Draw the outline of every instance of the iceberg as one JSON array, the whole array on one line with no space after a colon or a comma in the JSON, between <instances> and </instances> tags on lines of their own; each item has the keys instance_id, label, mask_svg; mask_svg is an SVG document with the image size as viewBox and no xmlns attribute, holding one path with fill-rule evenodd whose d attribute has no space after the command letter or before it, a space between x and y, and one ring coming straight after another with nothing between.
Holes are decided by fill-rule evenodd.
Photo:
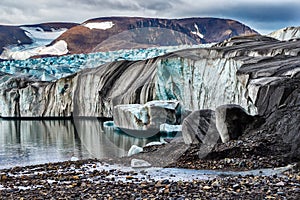
<instances>
[{"instance_id":1,"label":"iceberg","mask_svg":"<svg viewBox=\"0 0 300 200\"><path fill-rule=\"evenodd\" d=\"M114 121L115 125L126 133L130 135L141 137L149 137L155 135L160 132L160 126L164 123L168 123L173 125L180 124L181 112L181 106L179 101L174 101L168 100L170 101L152 101L148 102L144 105L138 104L133 104L119 105L115 106L114 111Z\"/></svg>"},{"instance_id":2,"label":"iceberg","mask_svg":"<svg viewBox=\"0 0 300 200\"><path fill-rule=\"evenodd\" d=\"M181 132L182 130L182 125L172 125L165 123L163 124L161 124L160 127L160 132L165 133L172 133Z\"/></svg>"},{"instance_id":3,"label":"iceberg","mask_svg":"<svg viewBox=\"0 0 300 200\"><path fill-rule=\"evenodd\" d=\"M143 151L143 148L136 145L132 145L128 152L127 156L131 156L139 153Z\"/></svg>"}]
</instances>

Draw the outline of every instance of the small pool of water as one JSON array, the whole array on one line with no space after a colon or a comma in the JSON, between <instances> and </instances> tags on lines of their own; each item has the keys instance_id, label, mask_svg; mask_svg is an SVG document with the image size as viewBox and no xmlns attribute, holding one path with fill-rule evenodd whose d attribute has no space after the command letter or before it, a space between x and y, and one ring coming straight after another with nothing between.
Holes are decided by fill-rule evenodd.
<instances>
[{"instance_id":1,"label":"small pool of water","mask_svg":"<svg viewBox=\"0 0 300 200\"><path fill-rule=\"evenodd\" d=\"M125 156L132 145L144 146L148 143L161 140L159 136L148 138L138 138L115 131L111 128L105 128L102 121L95 119L77 119L76 122L69 120L8 120L0 119L0 169L16 166L20 166L63 161L70 160L75 157L79 159L117 157Z\"/></svg>"}]
</instances>

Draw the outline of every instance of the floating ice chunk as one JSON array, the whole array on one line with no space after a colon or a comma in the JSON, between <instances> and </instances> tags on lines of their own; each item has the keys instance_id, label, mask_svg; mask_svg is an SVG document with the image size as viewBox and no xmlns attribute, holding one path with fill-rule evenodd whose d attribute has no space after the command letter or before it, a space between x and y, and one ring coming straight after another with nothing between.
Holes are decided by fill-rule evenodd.
<instances>
[{"instance_id":1,"label":"floating ice chunk","mask_svg":"<svg viewBox=\"0 0 300 200\"><path fill-rule=\"evenodd\" d=\"M144 105L136 104L128 104L118 105L114 107L114 122L116 126L122 129L133 130L145 131L149 131L147 136L152 136L159 133L159 129L161 124L168 122L170 124L178 124L179 118L181 111L181 105L179 101L173 100L164 100L166 101L160 100L162 101L152 101L148 102ZM136 133L141 135L143 133Z\"/></svg>"},{"instance_id":2,"label":"floating ice chunk","mask_svg":"<svg viewBox=\"0 0 300 200\"><path fill-rule=\"evenodd\" d=\"M160 127L160 132L171 133L177 132L181 132L182 130L182 125L172 125L164 123L165 124L161 124Z\"/></svg>"},{"instance_id":3,"label":"floating ice chunk","mask_svg":"<svg viewBox=\"0 0 300 200\"><path fill-rule=\"evenodd\" d=\"M92 22L84 24L84 26L90 29L99 29L104 30L112 28L114 26L113 22L109 21L110 22Z\"/></svg>"},{"instance_id":4,"label":"floating ice chunk","mask_svg":"<svg viewBox=\"0 0 300 200\"><path fill-rule=\"evenodd\" d=\"M108 128L115 127L114 122L112 121L106 121L103 123L104 127L110 127Z\"/></svg>"},{"instance_id":5,"label":"floating ice chunk","mask_svg":"<svg viewBox=\"0 0 300 200\"><path fill-rule=\"evenodd\" d=\"M145 145L146 147L158 145L162 145L163 143L162 142L154 141L155 142L151 142Z\"/></svg>"},{"instance_id":6,"label":"floating ice chunk","mask_svg":"<svg viewBox=\"0 0 300 200\"><path fill-rule=\"evenodd\" d=\"M80 159L76 158L78 157L72 156L70 160L73 161L78 161Z\"/></svg>"},{"instance_id":7,"label":"floating ice chunk","mask_svg":"<svg viewBox=\"0 0 300 200\"><path fill-rule=\"evenodd\" d=\"M148 162L144 160L138 159L132 159L131 162L131 167L134 168L144 168L151 167L151 164Z\"/></svg>"},{"instance_id":8,"label":"floating ice chunk","mask_svg":"<svg viewBox=\"0 0 300 200\"><path fill-rule=\"evenodd\" d=\"M131 155L137 154L143 151L143 148L136 145L132 145L128 152L128 156L133 156Z\"/></svg>"}]
</instances>

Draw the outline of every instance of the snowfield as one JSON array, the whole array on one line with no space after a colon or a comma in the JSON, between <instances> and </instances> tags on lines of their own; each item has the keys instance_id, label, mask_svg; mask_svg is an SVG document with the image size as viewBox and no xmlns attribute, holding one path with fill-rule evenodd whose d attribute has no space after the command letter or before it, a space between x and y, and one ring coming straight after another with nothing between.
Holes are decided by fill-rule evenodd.
<instances>
[{"instance_id":1,"label":"snowfield","mask_svg":"<svg viewBox=\"0 0 300 200\"><path fill-rule=\"evenodd\" d=\"M93 22L84 24L84 26L90 29L97 29L106 30L112 28L114 26L113 22L109 21L111 22Z\"/></svg>"},{"instance_id":2,"label":"snowfield","mask_svg":"<svg viewBox=\"0 0 300 200\"><path fill-rule=\"evenodd\" d=\"M38 27L19 27L24 30L26 35L31 38L31 39L34 43L27 45L17 45L6 47L5 49L0 56L1 59L6 59L23 60L27 59L33 56L44 55L63 55L67 53L68 53L67 44L65 41L59 41L55 43L56 44L49 46L45 46L48 45L62 34L68 29L64 28L60 29L52 29L52 31L45 31L40 27L36 26Z\"/></svg>"},{"instance_id":3,"label":"snowfield","mask_svg":"<svg viewBox=\"0 0 300 200\"><path fill-rule=\"evenodd\" d=\"M1 59L5 59L9 60L13 59L14 60L25 60L33 56L44 55L54 55L58 56L67 54L68 53L67 42L63 41L65 40L61 40L50 46L43 46L30 49L21 51L14 51L10 49L5 49L0 56Z\"/></svg>"}]
</instances>

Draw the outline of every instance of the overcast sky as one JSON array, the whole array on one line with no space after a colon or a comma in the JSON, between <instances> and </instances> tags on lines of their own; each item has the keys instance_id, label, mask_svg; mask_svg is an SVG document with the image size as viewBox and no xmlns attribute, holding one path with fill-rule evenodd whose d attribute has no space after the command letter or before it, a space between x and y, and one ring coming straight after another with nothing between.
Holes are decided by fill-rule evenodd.
<instances>
[{"instance_id":1,"label":"overcast sky","mask_svg":"<svg viewBox=\"0 0 300 200\"><path fill-rule=\"evenodd\" d=\"M71 22L83 22L88 19L106 16L138 16L151 17L172 18L195 17L215 17L235 19L262 33L266 33L288 26L300 26L300 0L261 0L193 0L103 0L0 0L0 24L32 24L44 22L62 21Z\"/></svg>"}]
</instances>

